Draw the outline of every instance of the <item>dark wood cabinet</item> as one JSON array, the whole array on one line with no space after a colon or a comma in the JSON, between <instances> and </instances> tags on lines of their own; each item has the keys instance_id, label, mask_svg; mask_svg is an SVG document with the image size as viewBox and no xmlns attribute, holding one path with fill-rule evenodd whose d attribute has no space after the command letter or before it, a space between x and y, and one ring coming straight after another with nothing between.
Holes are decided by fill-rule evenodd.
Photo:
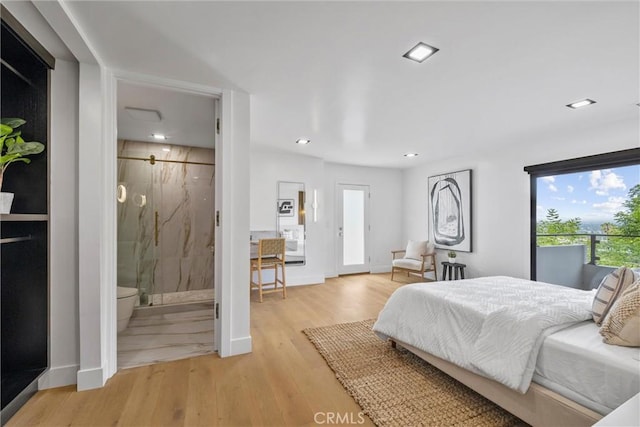
<instances>
[{"instance_id":1,"label":"dark wood cabinet","mask_svg":"<svg viewBox=\"0 0 640 427\"><path fill-rule=\"evenodd\" d=\"M49 278L48 265L49 237L48 197L49 181L48 162L50 146L49 141L49 72L53 65L52 58L3 7L2 11L1 44L1 117L19 117L28 121L21 128L24 139L39 141L45 145L45 152L31 157L31 164L18 162L11 164L5 173L2 191L15 193L11 214L0 215L0 286L1 348L0 353L1 374L1 421L3 425L37 389L37 380L49 367Z\"/></svg>"}]
</instances>

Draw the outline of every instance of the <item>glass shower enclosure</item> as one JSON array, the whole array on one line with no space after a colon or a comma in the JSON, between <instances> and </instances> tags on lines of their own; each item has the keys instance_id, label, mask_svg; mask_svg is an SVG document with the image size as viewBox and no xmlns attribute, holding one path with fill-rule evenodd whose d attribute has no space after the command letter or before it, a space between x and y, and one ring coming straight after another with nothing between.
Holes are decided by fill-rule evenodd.
<instances>
[{"instance_id":1,"label":"glass shower enclosure","mask_svg":"<svg viewBox=\"0 0 640 427\"><path fill-rule=\"evenodd\" d=\"M213 300L214 248L214 180L215 176L214 153L213 149L120 140L118 144L117 231L117 255L118 286L138 288L140 306Z\"/></svg>"}]
</instances>

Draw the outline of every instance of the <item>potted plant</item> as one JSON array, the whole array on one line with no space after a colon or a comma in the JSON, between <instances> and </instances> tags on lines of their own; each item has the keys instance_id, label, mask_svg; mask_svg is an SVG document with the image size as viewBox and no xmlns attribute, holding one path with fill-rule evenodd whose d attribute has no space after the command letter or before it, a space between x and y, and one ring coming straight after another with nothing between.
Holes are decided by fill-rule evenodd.
<instances>
[{"instance_id":1,"label":"potted plant","mask_svg":"<svg viewBox=\"0 0 640 427\"><path fill-rule=\"evenodd\" d=\"M28 164L31 160L24 156L34 155L43 152L45 147L42 143L34 141L29 142L25 142L21 135L21 130L15 130L27 122L20 118L2 118L0 121L0 190L2 189L2 185L4 174L10 164L20 161ZM14 195L13 193L0 192L0 213L9 213Z\"/></svg>"},{"instance_id":2,"label":"potted plant","mask_svg":"<svg viewBox=\"0 0 640 427\"><path fill-rule=\"evenodd\" d=\"M457 256L456 252L451 250L452 251L448 251L448 262L453 263L457 262L456 261L456 256Z\"/></svg>"}]
</instances>

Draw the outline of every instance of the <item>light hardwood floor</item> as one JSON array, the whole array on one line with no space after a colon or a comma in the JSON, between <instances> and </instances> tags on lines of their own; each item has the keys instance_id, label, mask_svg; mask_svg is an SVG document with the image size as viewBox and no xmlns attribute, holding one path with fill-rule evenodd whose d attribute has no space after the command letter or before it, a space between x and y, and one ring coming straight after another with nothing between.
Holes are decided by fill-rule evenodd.
<instances>
[{"instance_id":1,"label":"light hardwood floor","mask_svg":"<svg viewBox=\"0 0 640 427\"><path fill-rule=\"evenodd\" d=\"M8 426L282 426L315 425L326 420L324 413L352 414L352 418L357 424L360 408L339 383L323 359L301 331L305 328L375 318L392 292L403 283L389 281L389 274L345 276L329 280L324 284L288 288L287 299L283 300L279 294L266 295L263 304L257 303L257 294L252 292L251 313L252 353L223 359L214 354L119 371L102 389L79 392L73 386L40 391L9 421ZM396 278L406 283L416 281L400 277ZM365 425L373 425L367 417Z\"/></svg>"}]
</instances>

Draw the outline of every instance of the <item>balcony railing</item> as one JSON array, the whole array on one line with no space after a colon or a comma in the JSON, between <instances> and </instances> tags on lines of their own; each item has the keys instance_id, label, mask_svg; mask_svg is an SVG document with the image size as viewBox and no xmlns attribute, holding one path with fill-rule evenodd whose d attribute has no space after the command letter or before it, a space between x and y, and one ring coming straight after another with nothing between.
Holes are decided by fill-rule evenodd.
<instances>
[{"instance_id":1,"label":"balcony railing","mask_svg":"<svg viewBox=\"0 0 640 427\"><path fill-rule=\"evenodd\" d=\"M631 267L636 267L640 266L640 235L600 234L592 234L582 233L580 234L537 234L537 246L552 246L581 244L587 246L587 258L585 262L592 265L601 265L598 261L604 258L606 265L615 266L625 265ZM599 253L604 255L602 258Z\"/></svg>"}]
</instances>

